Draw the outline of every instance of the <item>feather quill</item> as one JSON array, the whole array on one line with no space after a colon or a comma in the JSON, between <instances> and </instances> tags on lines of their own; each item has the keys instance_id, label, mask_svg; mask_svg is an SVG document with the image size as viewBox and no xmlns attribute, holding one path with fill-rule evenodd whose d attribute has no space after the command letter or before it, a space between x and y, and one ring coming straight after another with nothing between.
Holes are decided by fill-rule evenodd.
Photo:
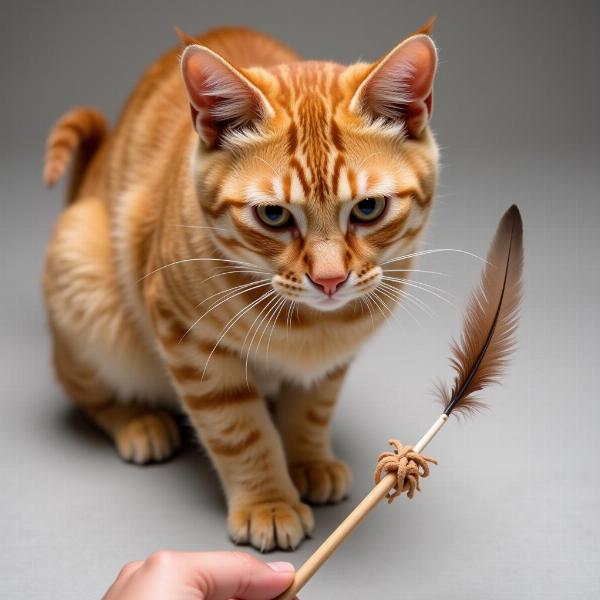
<instances>
[{"instance_id":1,"label":"feather quill","mask_svg":"<svg viewBox=\"0 0 600 600\"><path fill-rule=\"evenodd\" d=\"M461 339L451 341L451 365L456 374L452 389L439 385L437 390L446 415L456 412L468 414L479 410L486 405L476 394L485 387L498 381L507 364L509 355L515 345L515 333L522 296L523 248L523 226L519 209L514 204L502 217L489 250L479 286L473 292L469 300L465 314Z\"/></svg>"}]
</instances>

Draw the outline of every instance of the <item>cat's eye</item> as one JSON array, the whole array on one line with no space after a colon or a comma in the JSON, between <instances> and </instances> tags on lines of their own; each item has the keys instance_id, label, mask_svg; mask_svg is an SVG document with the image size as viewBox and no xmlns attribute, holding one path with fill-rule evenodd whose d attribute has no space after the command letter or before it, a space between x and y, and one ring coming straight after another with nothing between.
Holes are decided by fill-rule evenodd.
<instances>
[{"instance_id":1,"label":"cat's eye","mask_svg":"<svg viewBox=\"0 0 600 600\"><path fill-rule=\"evenodd\" d=\"M260 205L256 207L256 213L259 219L266 225L271 228L279 229L289 227L294 224L294 220L290 211L279 205L273 205L268 204L264 205Z\"/></svg>"},{"instance_id":2,"label":"cat's eye","mask_svg":"<svg viewBox=\"0 0 600 600\"><path fill-rule=\"evenodd\" d=\"M386 208L387 200L385 197L369 197L360 201L353 206L350 217L350 220L355 223L369 223L374 221L380 217Z\"/></svg>"}]
</instances>

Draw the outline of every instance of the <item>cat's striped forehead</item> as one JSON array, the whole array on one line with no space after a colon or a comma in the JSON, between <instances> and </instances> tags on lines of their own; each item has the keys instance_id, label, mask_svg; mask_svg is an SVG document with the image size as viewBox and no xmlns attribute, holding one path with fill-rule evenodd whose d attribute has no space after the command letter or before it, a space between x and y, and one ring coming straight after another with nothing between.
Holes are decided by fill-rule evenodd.
<instances>
[{"instance_id":1,"label":"cat's striped forehead","mask_svg":"<svg viewBox=\"0 0 600 600\"><path fill-rule=\"evenodd\" d=\"M365 135L356 136L357 126L363 121L356 115L351 114L348 108L356 85L346 67L331 62L303 62L276 66L269 69L269 82L267 96L278 115L277 135L280 144L267 143L266 153L259 161L267 161L269 165L254 165L256 172L264 172L266 176L255 177L250 189L249 199L262 202L274 199L288 203L322 203L339 199L346 200L359 197L369 192L376 194L393 192L393 185L385 174L385 170L369 168L375 162L369 158L390 152L374 152L381 149L376 142L389 146L389 136ZM260 154L251 152L248 160L254 163Z\"/></svg>"},{"instance_id":2,"label":"cat's striped forehead","mask_svg":"<svg viewBox=\"0 0 600 600\"><path fill-rule=\"evenodd\" d=\"M286 148L289 160L290 171L282 178L281 189L277 190L284 200L293 202L301 196L307 199L311 197L324 199L336 196L344 145L339 125L335 119L344 97L340 87L340 75L345 68L334 63L314 62L305 62L277 66L271 70L277 80L277 92L276 101L280 110L287 114ZM301 189L296 189L291 182L295 178ZM338 161L337 172L334 176L336 159Z\"/></svg>"}]
</instances>

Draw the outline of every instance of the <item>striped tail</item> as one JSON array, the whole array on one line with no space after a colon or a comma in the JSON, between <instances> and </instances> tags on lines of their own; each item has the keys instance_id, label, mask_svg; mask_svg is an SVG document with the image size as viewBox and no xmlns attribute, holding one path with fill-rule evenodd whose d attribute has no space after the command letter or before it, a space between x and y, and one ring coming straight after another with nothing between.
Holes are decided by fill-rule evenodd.
<instances>
[{"instance_id":1,"label":"striped tail","mask_svg":"<svg viewBox=\"0 0 600 600\"><path fill-rule=\"evenodd\" d=\"M75 159L68 194L68 203L72 202L76 194L88 164L107 134L107 125L104 116L97 110L85 107L78 107L70 111L61 117L52 129L47 141L43 178L46 185L50 187L56 184L63 175L74 153Z\"/></svg>"}]
</instances>

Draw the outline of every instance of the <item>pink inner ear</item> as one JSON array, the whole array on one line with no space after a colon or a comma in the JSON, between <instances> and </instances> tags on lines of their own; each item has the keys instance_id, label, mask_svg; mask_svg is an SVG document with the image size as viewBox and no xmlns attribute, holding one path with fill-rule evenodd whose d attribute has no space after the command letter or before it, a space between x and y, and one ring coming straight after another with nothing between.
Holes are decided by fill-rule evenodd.
<instances>
[{"instance_id":1,"label":"pink inner ear","mask_svg":"<svg viewBox=\"0 0 600 600\"><path fill-rule=\"evenodd\" d=\"M185 51L182 60L182 74L190 102L193 122L198 133L210 147L217 145L222 134L227 129L232 129L245 125L261 116L262 102L258 91L238 72L219 57L207 49L199 46L190 46Z\"/></svg>"},{"instance_id":2,"label":"pink inner ear","mask_svg":"<svg viewBox=\"0 0 600 600\"><path fill-rule=\"evenodd\" d=\"M432 88L437 62L436 50L430 38L425 35L417 35L410 38L395 49L383 59L359 89L363 96L363 106L375 115L396 121L401 120L405 122L406 129L410 135L419 135L425 127L431 112L432 100Z\"/></svg>"}]
</instances>

